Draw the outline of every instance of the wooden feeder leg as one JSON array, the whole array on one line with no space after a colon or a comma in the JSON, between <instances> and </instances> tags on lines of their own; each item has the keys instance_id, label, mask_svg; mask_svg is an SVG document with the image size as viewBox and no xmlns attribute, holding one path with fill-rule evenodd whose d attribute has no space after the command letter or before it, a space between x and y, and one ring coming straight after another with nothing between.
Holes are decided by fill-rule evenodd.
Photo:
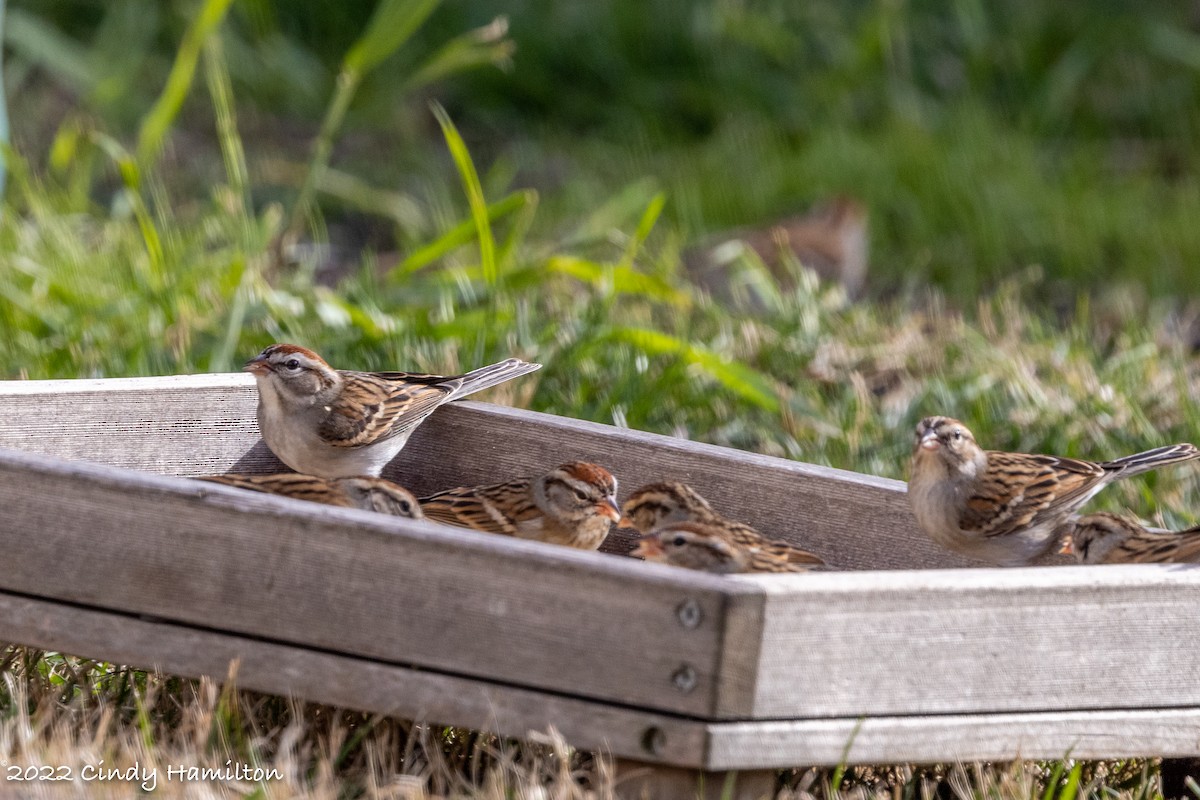
<instances>
[{"instance_id":1,"label":"wooden feeder leg","mask_svg":"<svg viewBox=\"0 0 1200 800\"><path fill-rule=\"evenodd\" d=\"M1200 784L1200 759L1194 758L1162 758L1160 770L1160 778L1163 797L1169 800L1176 798L1194 798L1194 793L1186 786L1186 778L1190 776Z\"/></svg>"},{"instance_id":2,"label":"wooden feeder leg","mask_svg":"<svg viewBox=\"0 0 1200 800\"><path fill-rule=\"evenodd\" d=\"M774 797L776 792L776 770L710 771L648 763L619 758L616 762L616 794L622 800L761 800ZM732 788L726 792L727 782Z\"/></svg>"}]
</instances>

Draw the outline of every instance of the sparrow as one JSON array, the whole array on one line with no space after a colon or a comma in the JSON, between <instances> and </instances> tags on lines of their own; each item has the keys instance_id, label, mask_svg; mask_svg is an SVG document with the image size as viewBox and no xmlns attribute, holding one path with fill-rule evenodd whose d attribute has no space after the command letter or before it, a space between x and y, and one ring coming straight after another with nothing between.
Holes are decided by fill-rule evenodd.
<instances>
[{"instance_id":1,"label":"sparrow","mask_svg":"<svg viewBox=\"0 0 1200 800\"><path fill-rule=\"evenodd\" d=\"M440 405L539 369L541 365L512 358L456 377L397 372L372 373L332 369L318 354L293 344L273 344L243 367L255 376L259 393L257 419L264 441L280 460L297 472L330 478L380 475L382 468L400 452L414 429Z\"/></svg>"},{"instance_id":2,"label":"sparrow","mask_svg":"<svg viewBox=\"0 0 1200 800\"><path fill-rule=\"evenodd\" d=\"M794 259L819 275L821 279L840 283L851 298L860 296L867 279L869 250L869 211L863 203L849 196L842 195L831 198L806 212L789 216L764 227L738 229L710 238L703 244L686 249L682 255L684 267L696 283L728 302L735 298L733 264L744 251L751 251L762 262L777 285L786 290L795 290L796 279L789 269L788 258ZM761 308L765 304L751 296L752 305Z\"/></svg>"},{"instance_id":3,"label":"sparrow","mask_svg":"<svg viewBox=\"0 0 1200 800\"><path fill-rule=\"evenodd\" d=\"M1051 550L1062 534L1061 527L1080 506L1111 482L1159 467L1196 458L1200 453L1191 443L1166 446L1111 461L1098 463L1062 457L981 450L967 426L952 418L936 416L923 419L917 426L908 487L909 502L920 528L938 544L975 559L1000 566L1027 564Z\"/></svg>"},{"instance_id":4,"label":"sparrow","mask_svg":"<svg viewBox=\"0 0 1200 800\"><path fill-rule=\"evenodd\" d=\"M717 574L746 573L796 573L809 571L818 564L803 565L772 556L764 551L741 546L730 540L726 531L709 524L693 521L677 521L662 526L642 537L632 554L655 562Z\"/></svg>"},{"instance_id":5,"label":"sparrow","mask_svg":"<svg viewBox=\"0 0 1200 800\"><path fill-rule=\"evenodd\" d=\"M331 479L293 473L265 475L231 474L204 476L198 479L259 492L268 493L336 506L355 508L422 520L423 514L417 500L408 490L388 480L365 476Z\"/></svg>"},{"instance_id":6,"label":"sparrow","mask_svg":"<svg viewBox=\"0 0 1200 800\"><path fill-rule=\"evenodd\" d=\"M1178 532L1156 532L1148 530L1136 522L1111 513L1097 513L1081 517L1066 526L1067 535L1060 553L1074 555L1081 564L1161 563L1200 563L1200 525Z\"/></svg>"},{"instance_id":7,"label":"sparrow","mask_svg":"<svg viewBox=\"0 0 1200 800\"><path fill-rule=\"evenodd\" d=\"M588 462L571 462L560 466L546 474L535 478L522 478L490 485L450 489L419 499L427 519L451 525L589 550L598 549L608 534L612 522L617 521L621 514L616 499L617 481L605 468Z\"/></svg>"},{"instance_id":8,"label":"sparrow","mask_svg":"<svg viewBox=\"0 0 1200 800\"><path fill-rule=\"evenodd\" d=\"M826 562L820 557L784 541L770 539L749 525L729 519L715 511L709 502L691 487L680 482L661 482L644 486L633 492L625 501L620 526L635 528L643 535L651 533L664 524L683 521L692 521L707 524L712 533L723 536L736 546L760 551L771 557L797 564L822 565Z\"/></svg>"}]
</instances>

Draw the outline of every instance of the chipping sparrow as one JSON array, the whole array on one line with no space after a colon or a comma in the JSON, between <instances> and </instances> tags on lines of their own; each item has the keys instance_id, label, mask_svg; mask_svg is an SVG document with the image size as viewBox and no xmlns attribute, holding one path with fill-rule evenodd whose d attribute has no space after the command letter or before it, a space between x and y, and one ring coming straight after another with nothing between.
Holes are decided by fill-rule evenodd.
<instances>
[{"instance_id":1,"label":"chipping sparrow","mask_svg":"<svg viewBox=\"0 0 1200 800\"><path fill-rule=\"evenodd\" d=\"M689 248L682 254L684 265L695 281L715 295L730 300L736 296L730 264L744 248L753 251L781 287L794 289L796 281L787 264L785 256L790 256L826 280L840 282L851 297L859 295L865 283L868 264L868 209L860 202L848 196L838 196L806 213L789 216L765 227L733 230L712 238L703 246Z\"/></svg>"},{"instance_id":2,"label":"chipping sparrow","mask_svg":"<svg viewBox=\"0 0 1200 800\"><path fill-rule=\"evenodd\" d=\"M587 462L572 462L558 467L545 475L535 478L523 478L485 486L456 488L434 494L420 499L424 513L431 520L461 527L591 550L598 549L608 534L611 523L621 516L615 497L617 481L605 468Z\"/></svg>"},{"instance_id":3,"label":"chipping sparrow","mask_svg":"<svg viewBox=\"0 0 1200 800\"><path fill-rule=\"evenodd\" d=\"M540 365L513 358L456 377L397 372L374 373L334 370L314 352L292 344L273 344L245 365L245 370L254 374L259 391L258 424L267 446L287 465L298 472L327 477L376 476L402 449L414 428L440 405L539 369Z\"/></svg>"},{"instance_id":4,"label":"chipping sparrow","mask_svg":"<svg viewBox=\"0 0 1200 800\"><path fill-rule=\"evenodd\" d=\"M771 557L799 564L820 565L825 563L820 557L783 541L770 539L749 525L726 518L714 510L706 499L688 485L677 482L661 482L644 486L633 492L624 503L621 525L634 528L644 535L652 532L665 524L682 521L692 521L710 525L711 532L723 536L736 546L760 551Z\"/></svg>"},{"instance_id":5,"label":"chipping sparrow","mask_svg":"<svg viewBox=\"0 0 1200 800\"><path fill-rule=\"evenodd\" d=\"M331 505L355 508L416 519L424 518L418 502L408 490L388 480L364 476L332 479L293 473L281 473L266 475L231 474L205 476L199 479L245 489Z\"/></svg>"},{"instance_id":6,"label":"chipping sparrow","mask_svg":"<svg viewBox=\"0 0 1200 800\"><path fill-rule=\"evenodd\" d=\"M922 419L917 428L907 495L919 526L936 542L961 554L996 565L1027 564L1052 549L1068 517L1108 483L1165 465L1186 461L1200 456L1200 450L1188 443L1166 446L1100 464L1062 457L985 451L978 446L969 430L959 421L941 416Z\"/></svg>"},{"instance_id":7,"label":"chipping sparrow","mask_svg":"<svg viewBox=\"0 0 1200 800\"><path fill-rule=\"evenodd\" d=\"M1079 562L1085 564L1157 563L1200 563L1200 526L1177 532L1154 532L1146 529L1136 522L1111 513L1097 513L1080 517L1064 527L1068 534L1060 553L1073 554Z\"/></svg>"},{"instance_id":8,"label":"chipping sparrow","mask_svg":"<svg viewBox=\"0 0 1200 800\"><path fill-rule=\"evenodd\" d=\"M719 574L754 572L768 572L789 573L806 572L816 565L802 565L774 557L764 551L739 545L729 539L727 531L706 523L691 521L680 521L667 524L642 537L632 555L642 557L648 560L685 568Z\"/></svg>"}]
</instances>

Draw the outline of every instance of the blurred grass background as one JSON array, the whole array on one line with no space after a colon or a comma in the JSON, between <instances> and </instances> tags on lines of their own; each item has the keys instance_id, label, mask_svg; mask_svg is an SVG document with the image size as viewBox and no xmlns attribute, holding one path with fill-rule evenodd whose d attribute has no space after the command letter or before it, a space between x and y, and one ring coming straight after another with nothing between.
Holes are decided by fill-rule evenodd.
<instances>
[{"instance_id":1,"label":"blurred grass background","mask_svg":"<svg viewBox=\"0 0 1200 800\"><path fill-rule=\"evenodd\" d=\"M480 68L448 73L424 69L446 41L492 24L498 9L482 1L436 4L419 35L365 77L335 154L348 170L378 188L413 193L445 181L447 164L424 101L437 96L496 181L538 189L542 200L534 231L552 236L603 200L648 180L668 194L663 226L687 240L736 225L763 222L840 191L861 197L872 210L872 286L878 291L931 282L958 299L970 298L1015 271L1035 263L1068 288L1125 278L1161 295L1196 291L1200 228L1190 223L1200 210L1194 143L1200 133L1200 10L1188 2L1134 8L1106 1L1062 8L1029 2L993 6L975 1L814 3L662 0L604 0L578 8L542 0L505 4L506 44L473 54ZM9 9L7 81L19 112L18 143L37 117L42 144L62 113L84 113L117 137L133 132L158 92L184 29L198 6L195 2L19 0ZM339 64L376 5L372 0L327 4L238 0L220 32L251 157L270 152L297 163L331 95ZM203 93L193 93L185 110L187 135L211 138ZM428 231L411 219L397 240L408 245ZM195 141L182 140L190 162Z\"/></svg>"},{"instance_id":2,"label":"blurred grass background","mask_svg":"<svg viewBox=\"0 0 1200 800\"><path fill-rule=\"evenodd\" d=\"M1101 458L1196 436L1200 188L1200 5L1012 2L655 0L504 4L403 0L285 3L266 0L9 0L4 28L4 79L13 131L0 224L0 378L64 378L233 370L271 340L300 341L342 367L452 371L515 354L546 364L518 399L529 407L903 479L913 424L929 412L962 417L988 447ZM838 194L856 197L870 210L870 269L864 298L855 300L791 262L795 283L779 284L750 256L739 266L762 291L758 306L716 302L688 279L681 254L731 228L760 228ZM1096 506L1129 509L1162 526L1193 524L1200 497L1186 469L1112 487ZM1069 782L1060 764L1038 779L1047 791ZM45 680L59 662L21 656Z\"/></svg>"},{"instance_id":3,"label":"blurred grass background","mask_svg":"<svg viewBox=\"0 0 1200 800\"><path fill-rule=\"evenodd\" d=\"M1193 4L1156 4L1143 8L1098 1L1066 8L1027 2L993 7L973 0L845 2L606 0L582 7L530 0L505 5L509 47L493 49L501 64L438 78L421 70L443 42L492 23L498 8L475 0L437 5L416 38L370 74L356 97L338 155L355 176L370 167L371 185L418 192L422 181L444 181L446 163L423 103L436 95L499 182L516 180L543 193L536 229L550 233L574 222L581 211L649 177L668 195L664 221L683 238L779 216L841 191L863 199L872 212L872 284L878 290L931 281L955 297L970 297L1031 263L1070 286L1124 278L1166 295L1195 283L1200 239L1195 143L1200 131L1200 13ZM28 0L11 4L7 80L22 115L52 87L61 102L99 118L111 134L132 132L157 94L195 2ZM233 90L246 119L253 142L298 162L331 93L339 63L375 7L371 0L312 5L243 0L233 4L222 33ZM192 96L191 134L209 134L202 97Z\"/></svg>"}]
</instances>

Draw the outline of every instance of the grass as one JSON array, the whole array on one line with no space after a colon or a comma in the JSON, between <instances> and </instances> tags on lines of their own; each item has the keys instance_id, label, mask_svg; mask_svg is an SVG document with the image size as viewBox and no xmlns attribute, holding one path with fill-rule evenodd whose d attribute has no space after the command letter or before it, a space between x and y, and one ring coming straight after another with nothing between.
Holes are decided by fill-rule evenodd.
<instances>
[{"instance_id":1,"label":"grass","mask_svg":"<svg viewBox=\"0 0 1200 800\"><path fill-rule=\"evenodd\" d=\"M932 283L956 303L968 302L1030 265L1041 265L1055 294L1069 298L1074 287L1112 280L1141 284L1160 297L1197 290L1200 235L1190 223L1200 209L1200 183L1193 143L1200 128L1200 38L1184 5L1092 13L1025 2L1003 10L968 0L950 4L872 2L796 4L778 0L757 3L606 0L568 11L541 0L510 4L499 26L492 5L473 1L438 5L409 40L364 48L364 22L376 11L406 13L410 4L364 0L309 8L249 0L233 5L221 30L232 85L246 114L285 144L342 112L363 145L340 141L333 162L368 185L420 201L431 190L445 203L447 161L424 104L435 92L475 154L490 166L493 192L532 186L543 195L533 233L540 239L561 235L595 204L651 179L668 195L661 228L686 240L739 225L764 223L839 191L861 196L872 210L872 287L879 293ZM143 0L97 7L74 0L55 0L11 9L9 82L30 91L13 93L23 116L58 118L29 97L46 74L78 100L73 109L130 138L139 130L195 14ZM371 224L407 249L430 233L429 220L397 219L370 202ZM194 98L181 109L194 131L208 122ZM284 146L282 156L303 174L306 151ZM326 196L323 210L339 216L348 209ZM378 30L412 32L397 22ZM339 91L345 104L327 102Z\"/></svg>"},{"instance_id":2,"label":"grass","mask_svg":"<svg viewBox=\"0 0 1200 800\"><path fill-rule=\"evenodd\" d=\"M536 1L514 7L507 28L470 3L384 2L369 26L251 3L206 2L194 18L132 0L100 12L86 35L63 0L30 11L14 6L9 83L45 87L48 75L73 89L68 109L43 109L46 93L22 93L0 232L0 378L67 378L229 370L273 340L303 342L339 365L449 372L515 354L547 365L510 400L531 408L903 479L913 425L930 412L960 416L988 447L1099 458L1195 437L1200 369L1195 353L1197 307L1183 300L1198 281L1200 191L1190 151L1199 46L1185 21L1162 9L1110 22L1031 4L1002 18L969 2L956 3L954 20L918 4L858 4L846 15L821 5L613 3L604 19L556 6L554 37L528 20L551 9ZM612 796L612 772L606 759L571 752L548 732L547 744L497 742L480 734L370 717L15 647L1 655L0 757L24 763L257 763L281 770L272 786L211 784L210 795L382 797ZM717 305L687 281L679 251L699 233L763 220L847 187L871 205L874 273L867 300L853 303L794 264L798 288L777 291L751 259L739 267L768 292L764 309ZM799 771L780 776L784 797L928 797L940 782L960 797L1153 797L1154 763L1061 763ZM1197 483L1185 469L1111 487L1096 506L1128 509L1165 528L1196 523ZM268 134L293 112L313 139L285 155ZM295 32L310 25L331 32L318 48ZM1113 31L1138 33L1122 40L1123 59L1110 58ZM177 59L158 40L188 43ZM514 59L510 73L478 70ZM138 789L108 784L116 798Z\"/></svg>"},{"instance_id":3,"label":"grass","mask_svg":"<svg viewBox=\"0 0 1200 800\"><path fill-rule=\"evenodd\" d=\"M110 798L153 796L171 798L215 797L394 798L455 797L496 798L543 796L572 799L613 797L613 777L608 764L574 752L551 731L542 744L507 742L465 731L377 717L235 690L232 674L220 685L211 680L190 681L47 653L12 648L2 651L8 712L0 724L0 768L21 767L17 774L35 776L48 766L62 782L5 780L3 796L28 796Z\"/></svg>"},{"instance_id":4,"label":"grass","mask_svg":"<svg viewBox=\"0 0 1200 800\"><path fill-rule=\"evenodd\" d=\"M10 646L0 651L8 709L0 723L0 769L34 775L49 767L66 781L6 782L4 796L69 797L112 799L142 797L146 788L156 797L360 798L364 800L440 798L602 800L622 796L611 760L574 751L551 730L534 742L507 741L469 731L362 714L235 689L236 675L193 681ZM1135 761L1098 764L1017 762L1000 765L942 765L790 770L778 774L779 798L931 798L947 792L958 798L1067 800L1086 797L1140 800L1154 796L1155 777L1150 762Z\"/></svg>"}]
</instances>

